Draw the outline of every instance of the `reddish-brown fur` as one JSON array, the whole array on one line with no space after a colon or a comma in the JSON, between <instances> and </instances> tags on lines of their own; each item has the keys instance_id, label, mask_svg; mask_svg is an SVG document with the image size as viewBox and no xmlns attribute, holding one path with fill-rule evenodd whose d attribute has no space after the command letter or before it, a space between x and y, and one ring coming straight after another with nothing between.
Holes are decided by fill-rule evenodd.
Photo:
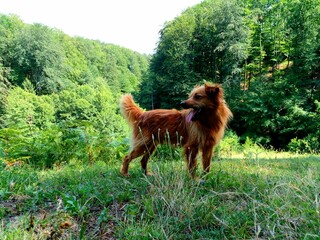
<instances>
[{"instance_id":1,"label":"reddish-brown fur","mask_svg":"<svg viewBox=\"0 0 320 240\"><path fill-rule=\"evenodd\" d=\"M191 92L188 99L180 104L186 109L181 111L160 109L148 111L143 110L135 104L131 95L127 94L123 96L120 102L120 108L123 115L131 126L132 130L131 152L124 157L121 171L121 175L128 176L129 163L136 158L142 156L141 163L141 167L146 174L150 174L147 170L147 165L149 158L156 148L158 144L165 143L169 143L183 146L187 165L190 174L194 177L197 164L197 155L200 149L202 153L202 164L204 173L210 172L210 164L214 148L219 142L223 136L228 120L233 116L224 100L223 91L219 84L204 83L204 85L195 87Z\"/></svg>"}]
</instances>

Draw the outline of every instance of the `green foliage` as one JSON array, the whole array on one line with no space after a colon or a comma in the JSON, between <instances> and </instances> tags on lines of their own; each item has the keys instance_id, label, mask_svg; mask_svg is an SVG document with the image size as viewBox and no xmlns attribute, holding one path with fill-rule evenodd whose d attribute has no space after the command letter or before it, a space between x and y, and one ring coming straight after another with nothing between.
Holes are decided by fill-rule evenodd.
<instances>
[{"instance_id":1,"label":"green foliage","mask_svg":"<svg viewBox=\"0 0 320 240\"><path fill-rule=\"evenodd\" d=\"M75 159L90 163L100 160L112 162L122 157L128 146L128 141L124 137L128 135L128 127L124 120L119 113L118 100L122 92L132 92L136 90L141 79L147 70L149 62L149 57L117 46L81 38L73 38L57 30L38 24L24 24L17 16L10 16L0 15L0 109L0 158L5 162L24 161L38 167L53 167Z\"/></svg>"},{"instance_id":2,"label":"green foliage","mask_svg":"<svg viewBox=\"0 0 320 240\"><path fill-rule=\"evenodd\" d=\"M220 155L227 155L235 152L239 152L243 151L243 145L242 147L240 143L240 139L232 130L231 132L230 130L226 132L224 137L222 141L219 144L215 151Z\"/></svg>"},{"instance_id":3,"label":"green foliage","mask_svg":"<svg viewBox=\"0 0 320 240\"><path fill-rule=\"evenodd\" d=\"M0 54L2 61L0 68L1 82L6 77L10 83L21 86L26 78L31 82L37 94L48 94L75 87L75 85L88 83L98 77L105 79L105 83L109 85L113 91L118 92L122 91L131 92L136 90L142 76L147 69L148 63L148 57L118 46L80 38L72 38L57 30L49 28L40 24L27 25L23 23L15 16L10 16L0 15L0 20L1 24L0 31ZM4 73L9 71L9 75Z\"/></svg>"},{"instance_id":4,"label":"green foliage","mask_svg":"<svg viewBox=\"0 0 320 240\"><path fill-rule=\"evenodd\" d=\"M294 61L295 69L294 67L295 73L303 78L307 77L302 84L305 85L314 85L315 81L313 80L319 81L320 59L319 61L320 38L319 33L320 29L319 22L320 24L320 19L319 15L320 11L319 4L320 4L319 0L312 0L304 1L297 0L293 1L288 1L288 9L290 13L288 21L288 26L290 33L292 52L292 57Z\"/></svg>"},{"instance_id":5,"label":"green foliage","mask_svg":"<svg viewBox=\"0 0 320 240\"><path fill-rule=\"evenodd\" d=\"M319 153L320 149L320 131L315 132L317 133L310 134L305 137L306 138L300 139L295 138L291 139L291 140L288 145L288 150L292 152L301 153Z\"/></svg>"},{"instance_id":6,"label":"green foliage","mask_svg":"<svg viewBox=\"0 0 320 240\"><path fill-rule=\"evenodd\" d=\"M38 96L31 92L22 89L18 87L10 90L7 97L5 107L5 115L1 116L2 120L4 126L10 127L25 128L29 127L31 132L36 129L49 127L53 124L54 120L54 105L52 99L48 96Z\"/></svg>"},{"instance_id":7,"label":"green foliage","mask_svg":"<svg viewBox=\"0 0 320 240\"><path fill-rule=\"evenodd\" d=\"M25 24L16 16L0 15L0 128L1 134L0 147L2 159L11 160L23 159L38 166L49 167L76 159L91 163L97 160L114 161L122 157L128 146L128 127L119 113L118 100L123 92L132 92L143 107L149 109L178 107L179 102L185 98L195 84L199 84L206 80L222 83L225 90L226 99L235 116L230 125L232 131L220 145L218 152L245 151L240 145L249 139L258 145L301 152L317 152L319 148L318 133L320 118L319 50L320 0L296 1L282 0L278 1L236 0L219 1L207 0L187 10L163 27L156 52L151 58L124 48L78 37L73 38L57 30L38 24ZM163 146L155 155L161 156L167 153L176 158L175 152Z\"/></svg>"},{"instance_id":8,"label":"green foliage","mask_svg":"<svg viewBox=\"0 0 320 240\"><path fill-rule=\"evenodd\" d=\"M211 173L205 177L205 181L198 181L190 179L181 158L176 160L162 157L151 162L153 177L142 176L139 161L133 162L131 179L119 177L120 163L111 164L99 161L91 165L72 160L69 164L62 164L52 169L41 170L28 167L13 167L2 169L0 183L0 215L2 220L0 227L0 239L12 238L41 239L52 237L71 239L85 238L90 239L100 239L106 237L114 239L249 239L257 238L270 239L292 238L297 239L309 238L317 239L319 232L318 194L319 190L319 157L314 155L300 155L267 151L259 148L260 154L253 155L233 153L226 155L222 154L220 159L213 161ZM247 152L257 152L252 141L248 140L245 147Z\"/></svg>"},{"instance_id":9,"label":"green foliage","mask_svg":"<svg viewBox=\"0 0 320 240\"><path fill-rule=\"evenodd\" d=\"M240 65L247 55L247 50L249 29L246 26L243 16L243 10L236 1L204 1L203 3L187 10L183 14L172 21L166 24L161 32L160 41L156 52L151 61L149 78L145 78L140 93L143 96L151 96L147 99L152 99L154 108L176 106L189 92L194 85L203 81L203 79L227 84L232 87L239 84L240 70Z\"/></svg>"},{"instance_id":10,"label":"green foliage","mask_svg":"<svg viewBox=\"0 0 320 240\"><path fill-rule=\"evenodd\" d=\"M2 128L1 130L0 128L0 159L3 162L9 163L13 163L17 161L24 161L29 159L30 157L29 158L28 146L30 142L30 137L24 133L27 132L23 129Z\"/></svg>"},{"instance_id":11,"label":"green foliage","mask_svg":"<svg viewBox=\"0 0 320 240\"><path fill-rule=\"evenodd\" d=\"M128 148L128 143L123 140L124 136L128 134L128 128L123 119L117 112L118 107L116 99L113 96L109 88L98 81L94 83L96 88L86 85L79 86L72 90L65 90L57 94L49 96L46 95L38 96L34 93L22 89L18 87L10 90L8 95L4 113L1 118L5 128L0 129L1 134L0 143L1 157L6 160L11 161L24 159L36 166L43 167L51 167L55 164L59 164L63 162L68 162L72 159L78 159L92 164L96 160L113 161L123 156L123 151Z\"/></svg>"},{"instance_id":12,"label":"green foliage","mask_svg":"<svg viewBox=\"0 0 320 240\"><path fill-rule=\"evenodd\" d=\"M12 73L12 81L20 86L26 77L33 83L33 84L37 93L39 94L56 92L65 86L63 85L68 84L67 81L62 81L63 78L61 68L63 62L64 54L63 50L57 39L57 33L45 26L39 24L27 25L20 30L13 40L10 54L10 60L11 66L14 70Z\"/></svg>"},{"instance_id":13,"label":"green foliage","mask_svg":"<svg viewBox=\"0 0 320 240\"><path fill-rule=\"evenodd\" d=\"M301 1L261 1L253 0L237 1L230 0L226 1L205 1L200 4L188 9L172 21L166 24L160 33L160 39L156 53L151 60L150 71L142 80L137 98L142 105L148 109L178 107L179 102L186 97L195 84L199 84L206 80L222 83L226 93L226 98L235 116L230 126L239 136L242 143L248 137L259 144L280 149L285 149L292 138L303 139L316 131L320 127L317 106L316 102L320 100L319 49L320 4L319 0Z\"/></svg>"},{"instance_id":14,"label":"green foliage","mask_svg":"<svg viewBox=\"0 0 320 240\"><path fill-rule=\"evenodd\" d=\"M2 63L1 62L1 56L0 58L0 115L3 111L3 107L6 101L7 93L8 95L8 90L11 84L10 83L7 78L9 74L9 72L7 68L3 67Z\"/></svg>"}]
</instances>

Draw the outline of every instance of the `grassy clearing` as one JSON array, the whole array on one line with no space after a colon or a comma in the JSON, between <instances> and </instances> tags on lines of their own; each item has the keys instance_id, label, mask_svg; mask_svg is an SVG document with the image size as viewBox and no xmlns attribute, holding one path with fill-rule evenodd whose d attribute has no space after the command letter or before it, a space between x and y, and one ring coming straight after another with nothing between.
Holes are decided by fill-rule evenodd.
<instances>
[{"instance_id":1,"label":"grassy clearing","mask_svg":"<svg viewBox=\"0 0 320 240\"><path fill-rule=\"evenodd\" d=\"M58 166L51 170L37 170L27 166L7 168L1 168L0 195L0 239L124 239L320 239L320 157L315 155L297 155L269 152L254 149L245 151L238 155L229 152L223 153L221 158L213 160L212 171L206 178L205 183L190 179L180 158L180 153L175 150L165 151L159 150L150 163L154 176L146 177L141 173L139 161L133 163L130 170L131 177L127 179L119 175L120 162L110 165L103 162L97 162L91 166L74 162L64 166Z\"/></svg>"}]
</instances>

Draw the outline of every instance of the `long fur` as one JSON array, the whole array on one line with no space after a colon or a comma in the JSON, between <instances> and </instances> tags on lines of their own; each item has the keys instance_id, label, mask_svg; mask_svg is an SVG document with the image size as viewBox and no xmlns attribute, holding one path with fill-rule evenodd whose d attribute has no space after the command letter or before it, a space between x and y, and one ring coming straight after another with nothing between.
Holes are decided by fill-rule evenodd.
<instances>
[{"instance_id":1,"label":"long fur","mask_svg":"<svg viewBox=\"0 0 320 240\"><path fill-rule=\"evenodd\" d=\"M136 158L142 156L141 163L141 167L146 174L150 174L147 170L147 165L149 158L159 144L167 143L179 146L183 146L187 165L190 174L194 177L197 163L197 155L200 149L202 153L202 162L204 173L210 172L210 164L214 148L219 142L223 136L228 121L233 115L224 100L223 91L220 85L216 84L207 83L203 85L195 87L191 92L189 97L186 101L182 102L182 106L186 109L180 111L176 110L158 109L157 110L145 111L135 104L131 95L127 94L123 96L120 101L120 108L123 115L130 125L132 129L132 140L130 153L124 157L121 171L121 175L128 176L129 163Z\"/></svg>"}]
</instances>

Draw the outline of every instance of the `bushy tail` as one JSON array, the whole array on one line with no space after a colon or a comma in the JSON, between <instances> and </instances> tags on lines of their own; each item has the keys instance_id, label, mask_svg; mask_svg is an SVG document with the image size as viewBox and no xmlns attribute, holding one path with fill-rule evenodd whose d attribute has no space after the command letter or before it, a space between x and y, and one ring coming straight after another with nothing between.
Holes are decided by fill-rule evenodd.
<instances>
[{"instance_id":1,"label":"bushy tail","mask_svg":"<svg viewBox=\"0 0 320 240\"><path fill-rule=\"evenodd\" d=\"M134 102L131 94L127 94L123 95L120 101L120 109L122 114L131 126L139 117L144 111L138 106Z\"/></svg>"}]
</instances>

